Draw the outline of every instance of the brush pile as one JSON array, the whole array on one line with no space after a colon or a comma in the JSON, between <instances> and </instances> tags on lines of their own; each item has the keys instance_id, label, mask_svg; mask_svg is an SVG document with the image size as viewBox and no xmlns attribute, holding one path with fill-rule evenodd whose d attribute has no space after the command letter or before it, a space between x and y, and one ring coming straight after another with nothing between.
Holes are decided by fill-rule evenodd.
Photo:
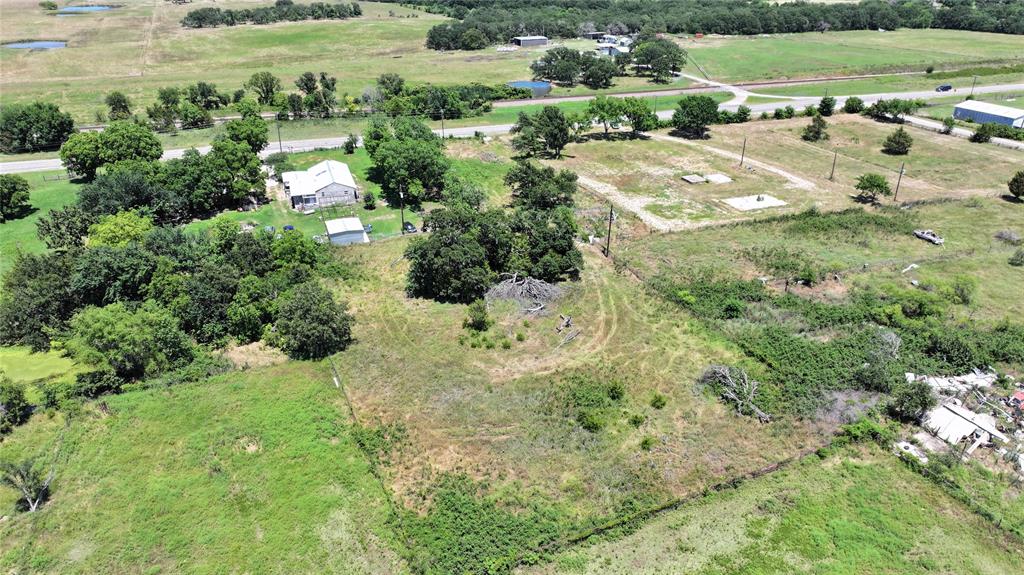
<instances>
[{"instance_id":1,"label":"brush pile","mask_svg":"<svg viewBox=\"0 0 1024 575\"><path fill-rule=\"evenodd\" d=\"M508 277L492 287L486 294L486 300L490 301L498 299L514 300L524 307L526 311L531 312L541 311L549 303L560 297L562 290L557 286L538 279L527 277L521 277L517 274L504 274Z\"/></svg>"}]
</instances>

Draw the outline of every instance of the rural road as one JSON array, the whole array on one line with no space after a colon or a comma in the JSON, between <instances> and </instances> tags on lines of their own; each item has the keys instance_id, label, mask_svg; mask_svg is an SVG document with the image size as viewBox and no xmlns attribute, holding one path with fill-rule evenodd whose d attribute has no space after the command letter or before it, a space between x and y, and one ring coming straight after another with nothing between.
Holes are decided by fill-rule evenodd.
<instances>
[{"instance_id":1,"label":"rural road","mask_svg":"<svg viewBox=\"0 0 1024 575\"><path fill-rule=\"evenodd\" d=\"M340 148L347 138L347 134L336 137L283 141L280 149L286 152L299 152L322 148ZM60 160L55 158L0 163L0 174L58 170L62 168ZM867 105L882 99L900 98L905 99L929 99L961 95L963 91L942 92L928 91L909 91L858 95ZM798 109L820 101L819 97L795 96L775 102L750 105L751 113L771 112L778 108L791 105ZM444 134L460 138L473 136L477 132L490 135L507 133L513 124L496 124L445 129ZM977 86L973 93L980 94L1016 91L1024 91L1024 83ZM706 91L731 90L734 94L743 93L753 94L745 87L741 89L723 83L712 87L699 89ZM937 122L910 117L906 122L928 129L937 129L942 126ZM1008 148L1024 149L1024 143L994 138L993 142ZM164 152L163 159L180 158L187 149L172 149ZM972 131L962 128L955 128L954 136L969 137ZM273 143L260 155L264 156L279 151L277 143ZM725 103L719 107L733 112L740 104ZM658 112L659 119L671 118L672 110ZM836 96L838 109L849 96ZM200 152L207 153L209 146L196 147ZM653 96L656 92L644 92L636 95ZM593 96L581 96L576 98L587 100ZM534 103L545 103L549 100L541 100Z\"/></svg>"}]
</instances>

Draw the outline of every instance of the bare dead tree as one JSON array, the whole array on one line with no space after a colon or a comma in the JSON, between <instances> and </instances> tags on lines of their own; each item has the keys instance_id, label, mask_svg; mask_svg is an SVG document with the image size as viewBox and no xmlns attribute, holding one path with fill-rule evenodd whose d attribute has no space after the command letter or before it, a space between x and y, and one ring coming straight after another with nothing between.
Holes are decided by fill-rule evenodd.
<instances>
[{"instance_id":1,"label":"bare dead tree","mask_svg":"<svg viewBox=\"0 0 1024 575\"><path fill-rule=\"evenodd\" d=\"M751 379L743 369L739 368L720 365L714 365L707 368L700 378L700 383L704 386L714 389L724 400L733 404L740 415L755 415L761 423L771 422L771 415L762 410L755 404L755 400L759 383L755 380Z\"/></svg>"},{"instance_id":2,"label":"bare dead tree","mask_svg":"<svg viewBox=\"0 0 1024 575\"><path fill-rule=\"evenodd\" d=\"M28 458L18 462L0 462L0 483L18 491L21 496L20 501L24 501L24 508L30 512L36 511L39 507L49 496L49 487L55 476L55 467L51 467L50 471L44 476L43 470L37 466L34 458Z\"/></svg>"}]
</instances>

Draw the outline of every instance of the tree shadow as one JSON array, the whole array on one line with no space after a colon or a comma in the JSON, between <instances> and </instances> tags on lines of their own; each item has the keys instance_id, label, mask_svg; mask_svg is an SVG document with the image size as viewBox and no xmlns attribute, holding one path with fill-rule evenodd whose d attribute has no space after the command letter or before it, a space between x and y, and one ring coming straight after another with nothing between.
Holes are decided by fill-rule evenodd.
<instances>
[{"instance_id":1,"label":"tree shadow","mask_svg":"<svg viewBox=\"0 0 1024 575\"><path fill-rule=\"evenodd\" d=\"M863 194L858 194L856 195L850 195L850 198L855 202L859 204L864 205L876 206L880 205L876 196L874 196Z\"/></svg>"},{"instance_id":2,"label":"tree shadow","mask_svg":"<svg viewBox=\"0 0 1024 575\"><path fill-rule=\"evenodd\" d=\"M1003 201L1014 204L1024 204L1024 198L1019 198L1010 194L1002 194L1000 197Z\"/></svg>"},{"instance_id":3,"label":"tree shadow","mask_svg":"<svg viewBox=\"0 0 1024 575\"><path fill-rule=\"evenodd\" d=\"M21 206L18 210L6 217L3 223L8 223L17 220L22 219L39 211L39 208L32 206Z\"/></svg>"}]
</instances>

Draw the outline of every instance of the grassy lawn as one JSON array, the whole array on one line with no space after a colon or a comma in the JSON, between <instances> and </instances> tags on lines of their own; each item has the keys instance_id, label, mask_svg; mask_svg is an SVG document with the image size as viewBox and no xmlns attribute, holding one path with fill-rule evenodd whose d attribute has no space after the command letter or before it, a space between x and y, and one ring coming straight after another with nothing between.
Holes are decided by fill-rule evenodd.
<instances>
[{"instance_id":1,"label":"grassy lawn","mask_svg":"<svg viewBox=\"0 0 1024 575\"><path fill-rule=\"evenodd\" d=\"M963 101L964 97L954 97L952 98L944 98L929 101L929 105L922 110L922 115L939 120L952 116L955 105ZM1024 94L1018 93L1005 93L1003 94L986 94L975 96L975 100L987 102L1018 109L1024 109Z\"/></svg>"},{"instance_id":2,"label":"grassy lawn","mask_svg":"<svg viewBox=\"0 0 1024 575\"><path fill-rule=\"evenodd\" d=\"M651 296L637 281L618 273L594 251L587 249L587 267L580 281L566 285L567 294L542 315L526 317L514 306L496 303L490 313L495 322L484 339L469 339L462 327L466 306L408 299L404 293L406 263L398 260L407 239L341 253L368 272L364 278L335 285L339 296L350 303L359 320L354 331L357 343L337 361L361 420L400 425L407 432L407 443L391 454L387 472L394 494L416 510L426 505L437 477L444 472L464 472L515 508L540 506L557 519L562 534L620 512L696 491L721 478L757 468L821 441L820 430L804 422L784 420L756 429L743 428L728 409L714 401L694 394L690 383L708 363L734 357L729 345L706 332L683 313ZM626 395L605 429L591 434L562 412L558 391L566 376L574 374L613 377L624 384ZM556 332L560 314L571 315L580 337L562 346L564 335ZM657 447L648 453L637 446L646 435L657 438ZM655 392L668 397L664 410L650 407ZM637 428L627 421L630 413L640 417Z\"/></svg>"},{"instance_id":3,"label":"grassy lawn","mask_svg":"<svg viewBox=\"0 0 1024 575\"><path fill-rule=\"evenodd\" d=\"M887 454L874 449L841 453L824 460L813 458L782 471L745 483L737 489L711 495L661 515L626 537L605 539L558 554L550 564L520 570L520 574L650 574L689 573L697 575L725 574L898 573L905 574L948 573L996 575L1024 570L1023 543L997 533L982 519Z\"/></svg>"},{"instance_id":4,"label":"grassy lawn","mask_svg":"<svg viewBox=\"0 0 1024 575\"><path fill-rule=\"evenodd\" d=\"M907 71L923 71L930 64L940 69L954 68L967 63L1020 60L1024 51L1024 39L1018 36L947 30L908 30L881 33L873 31L857 31L725 37L677 40L714 80L744 81ZM689 72L700 73L690 64Z\"/></svg>"},{"instance_id":5,"label":"grassy lawn","mask_svg":"<svg viewBox=\"0 0 1024 575\"><path fill-rule=\"evenodd\" d=\"M38 514L15 514L0 525L0 565L7 571L47 573L222 573L228 565L240 572L399 573L407 571L393 548L395 540L387 524L389 505L352 438L343 405L324 365L292 363L263 370L230 373L201 383L103 398L110 413L88 408L64 430L62 417L39 414L0 444L3 459L50 453L60 445L52 498ZM8 514L13 504L12 490L0 489L0 513Z\"/></svg>"},{"instance_id":6,"label":"grassy lawn","mask_svg":"<svg viewBox=\"0 0 1024 575\"><path fill-rule=\"evenodd\" d=\"M978 282L978 292L972 305L962 312L978 319L997 320L1024 316L1024 303L1017 295L1024 278L1024 270L1006 264L1016 248L993 239L995 232L1006 229L1024 233L1024 206L995 198L978 198L920 206L908 212L916 227L934 229L946 239L944 247L933 246L912 236L866 230L850 233L798 233L791 231L785 221L757 222L725 227L713 227L690 232L639 237L631 241L620 242L617 253L624 263L647 278L660 273L685 275L706 268L751 279L772 274L767 270L759 269L741 254L746 249L784 249L802 252L815 260L843 270L841 285L829 281L811 294L827 298L842 297L851 286L873 286L890 282L905 287L912 279L925 283L937 279L948 281L959 275L971 276ZM900 273L913 262L920 266L908 273Z\"/></svg>"},{"instance_id":7,"label":"grassy lawn","mask_svg":"<svg viewBox=\"0 0 1024 575\"><path fill-rule=\"evenodd\" d=\"M30 402L39 403L42 398L40 394L43 386L52 383L71 382L82 369L77 363L55 351L39 352L32 352L30 348L23 346L0 347L0 373L4 374L15 382L26 386L27 397Z\"/></svg>"},{"instance_id":8,"label":"grassy lawn","mask_svg":"<svg viewBox=\"0 0 1024 575\"><path fill-rule=\"evenodd\" d=\"M155 100L157 88L172 85L182 86L200 80L215 82L221 90L235 91L256 71L269 69L281 78L286 89L291 89L293 80L305 71L325 71L338 77L338 94L358 95L383 72L397 72L411 82L448 84L469 81L494 84L529 78L529 66L547 47L498 53L493 46L477 52L435 52L423 46L429 29L443 18L396 4L361 3L365 16L345 21L314 21L205 29L184 29L179 22L188 11L204 7L241 8L267 5L264 0L200 0L184 5L132 2L108 12L60 18L44 14L33 0L11 0L0 37L3 42L24 39L62 39L70 42L66 49L45 51L0 49L0 82L7 102L20 102L41 99L56 103L82 123L95 122L97 112L104 110L103 98L112 88L126 92L139 112ZM653 84L645 78L620 78L613 90L660 89L687 85L686 79L670 85ZM594 42L570 40L563 43L578 49L592 49ZM555 93L570 94L590 92L584 86L570 89L557 88Z\"/></svg>"},{"instance_id":9,"label":"grassy lawn","mask_svg":"<svg viewBox=\"0 0 1024 575\"><path fill-rule=\"evenodd\" d=\"M76 201L78 184L70 182L66 179L56 180L57 175L67 176L61 172L34 172L21 175L29 182L31 211L27 216L0 224L0 276L10 268L19 251L26 253L37 253L45 250L45 246L36 234L36 221L50 210L60 208Z\"/></svg>"},{"instance_id":10,"label":"grassy lawn","mask_svg":"<svg viewBox=\"0 0 1024 575\"><path fill-rule=\"evenodd\" d=\"M962 97L969 95L972 82L971 76L948 79L935 80L923 74L901 75L849 80L831 81L758 89L757 92L767 94L796 97L802 96L813 97L821 97L827 93L834 96L873 94L913 91L931 91L941 84L951 84L954 88L954 92ZM986 86L1020 82L1020 74L990 75L979 79L978 86Z\"/></svg>"},{"instance_id":11,"label":"grassy lawn","mask_svg":"<svg viewBox=\"0 0 1024 575\"><path fill-rule=\"evenodd\" d=\"M902 201L1006 193L1006 183L1024 159L1024 153L991 145L981 145L910 126L904 127L914 138L913 148L907 156L890 156L881 152L882 142L897 126L879 123L857 115L837 114L828 119L830 140L811 143L801 140L800 133L810 120L805 118L777 121L761 121L740 125L713 126L708 144L739 153L746 138L746 153L749 157L782 167L815 183L823 192L815 198L824 207L847 207L858 176L868 172L884 174L895 188L900 166L906 164L898 198ZM836 151L838 156L834 181L828 181Z\"/></svg>"}]
</instances>

